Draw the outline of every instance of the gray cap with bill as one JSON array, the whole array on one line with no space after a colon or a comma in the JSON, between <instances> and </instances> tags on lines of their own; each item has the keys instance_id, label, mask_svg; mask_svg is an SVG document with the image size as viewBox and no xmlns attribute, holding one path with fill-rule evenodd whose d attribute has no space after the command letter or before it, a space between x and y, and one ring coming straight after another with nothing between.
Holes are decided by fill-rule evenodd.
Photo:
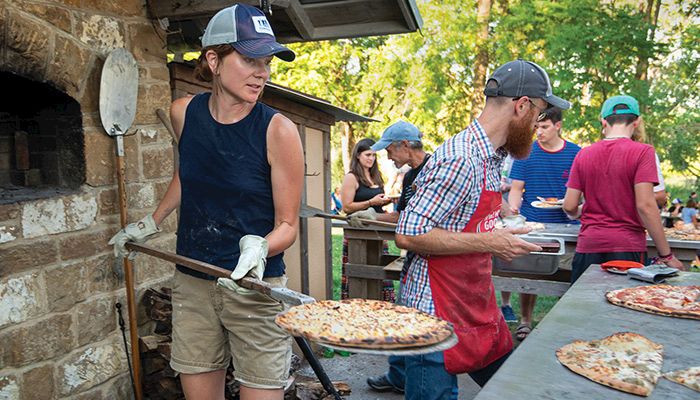
<instances>
[{"instance_id":1,"label":"gray cap with bill","mask_svg":"<svg viewBox=\"0 0 700 400\"><path fill-rule=\"evenodd\" d=\"M551 105L564 110L570 108L571 104L567 101L557 96L553 95L550 81L547 72L537 64L532 62L519 59L507 63L496 69L488 80L484 94L489 97L516 97L527 96L531 98L541 98ZM495 85L490 82L495 81Z\"/></svg>"}]
</instances>

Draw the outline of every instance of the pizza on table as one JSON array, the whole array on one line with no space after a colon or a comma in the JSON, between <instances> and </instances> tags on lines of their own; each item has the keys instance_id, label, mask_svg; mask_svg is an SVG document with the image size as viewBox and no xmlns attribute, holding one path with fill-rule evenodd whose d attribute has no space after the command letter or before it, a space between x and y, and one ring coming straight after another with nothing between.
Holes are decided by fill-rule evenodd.
<instances>
[{"instance_id":1,"label":"pizza on table","mask_svg":"<svg viewBox=\"0 0 700 400\"><path fill-rule=\"evenodd\" d=\"M648 396L654 388L660 376L663 362L663 346L652 341L638 334L629 332L622 332L597 340L588 341L577 340L560 348L556 353L558 360L569 369L593 381L622 391L644 396Z\"/></svg>"},{"instance_id":2,"label":"pizza on table","mask_svg":"<svg viewBox=\"0 0 700 400\"><path fill-rule=\"evenodd\" d=\"M689 368L688 369L678 370L672 371L664 374L663 377L677 383L681 384L699 392L700 392L700 366Z\"/></svg>"},{"instance_id":3,"label":"pizza on table","mask_svg":"<svg viewBox=\"0 0 700 400\"><path fill-rule=\"evenodd\" d=\"M682 318L696 319L700 319L700 286L675 286L663 284L657 285L633 287L610 291L606 295L607 300L615 305L649 313Z\"/></svg>"}]
</instances>

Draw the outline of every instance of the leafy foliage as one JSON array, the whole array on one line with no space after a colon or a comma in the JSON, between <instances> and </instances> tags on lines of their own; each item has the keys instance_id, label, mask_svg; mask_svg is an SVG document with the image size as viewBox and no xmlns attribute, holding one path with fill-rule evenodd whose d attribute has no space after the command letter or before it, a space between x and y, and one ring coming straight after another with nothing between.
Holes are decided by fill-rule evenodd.
<instances>
[{"instance_id":1,"label":"leafy foliage","mask_svg":"<svg viewBox=\"0 0 700 400\"><path fill-rule=\"evenodd\" d=\"M494 0L489 17L489 39L485 42L478 39L477 8L482 0L419 0L418 5L425 24L421 32L403 35L298 44L293 46L298 55L296 62L274 64L274 81L328 100L334 104L376 119L377 123L354 123L345 131L351 147L354 137L378 137L386 126L399 119L409 120L421 128L428 148L433 148L464 128L470 121L473 105L475 68L479 51L488 53L488 73L505 62L518 57L535 61L548 71L557 94L573 103L573 108L565 113L564 125L567 137L584 145L600 138L599 109L608 96L624 93L635 96L642 105L649 142L656 145L659 155L677 171L698 176L700 169L699 143L700 67L700 9L695 2L672 0ZM332 133L334 150L341 147L341 129ZM343 170L334 173L336 183Z\"/></svg>"}]
</instances>

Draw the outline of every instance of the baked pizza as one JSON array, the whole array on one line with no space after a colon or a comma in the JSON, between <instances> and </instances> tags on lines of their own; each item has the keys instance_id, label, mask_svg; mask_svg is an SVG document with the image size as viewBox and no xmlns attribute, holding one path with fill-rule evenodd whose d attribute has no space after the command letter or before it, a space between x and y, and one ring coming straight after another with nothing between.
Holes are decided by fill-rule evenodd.
<instances>
[{"instance_id":1,"label":"baked pizza","mask_svg":"<svg viewBox=\"0 0 700 400\"><path fill-rule=\"evenodd\" d=\"M700 367L692 367L692 368L681 370L677 370L665 373L663 376L668 379L672 381L683 385L700 392Z\"/></svg>"},{"instance_id":2,"label":"baked pizza","mask_svg":"<svg viewBox=\"0 0 700 400\"><path fill-rule=\"evenodd\" d=\"M690 241L700 241L700 229L686 229L664 228L665 236L670 239Z\"/></svg>"},{"instance_id":3,"label":"baked pizza","mask_svg":"<svg viewBox=\"0 0 700 400\"><path fill-rule=\"evenodd\" d=\"M610 303L620 306L640 311L674 317L694 319L700 319L700 286L674 286L665 284L657 285L643 286L614 290L607 293L606 297Z\"/></svg>"},{"instance_id":4,"label":"baked pizza","mask_svg":"<svg viewBox=\"0 0 700 400\"><path fill-rule=\"evenodd\" d=\"M638 334L629 332L621 332L601 339L588 342L581 340L577 340L560 348L555 354L561 363L572 371L600 384L622 391L648 397L654 388L660 376L663 362L663 346L652 341Z\"/></svg>"},{"instance_id":5,"label":"baked pizza","mask_svg":"<svg viewBox=\"0 0 700 400\"><path fill-rule=\"evenodd\" d=\"M339 301L325 300L293 307L277 316L276 323L281 327L294 336L302 336L310 340L322 343L341 346L374 349L390 349L425 346L441 342L450 337L453 331L450 323L416 309L383 301L362 299L348 299Z\"/></svg>"}]
</instances>

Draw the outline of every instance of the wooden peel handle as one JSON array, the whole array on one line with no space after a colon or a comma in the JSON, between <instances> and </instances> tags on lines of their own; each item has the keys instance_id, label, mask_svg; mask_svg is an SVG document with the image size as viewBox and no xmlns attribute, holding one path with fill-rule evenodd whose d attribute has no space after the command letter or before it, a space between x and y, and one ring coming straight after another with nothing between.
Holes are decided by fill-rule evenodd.
<instances>
[{"instance_id":1,"label":"wooden peel handle","mask_svg":"<svg viewBox=\"0 0 700 400\"><path fill-rule=\"evenodd\" d=\"M232 271L201 261L158 249L146 245L128 242L124 245L128 250L142 253L150 255L166 261L172 262L206 274L212 276L222 278L229 278ZM245 277L236 282L240 286L249 289L257 291L264 294L270 295L273 287L267 282L253 278Z\"/></svg>"}]
</instances>

